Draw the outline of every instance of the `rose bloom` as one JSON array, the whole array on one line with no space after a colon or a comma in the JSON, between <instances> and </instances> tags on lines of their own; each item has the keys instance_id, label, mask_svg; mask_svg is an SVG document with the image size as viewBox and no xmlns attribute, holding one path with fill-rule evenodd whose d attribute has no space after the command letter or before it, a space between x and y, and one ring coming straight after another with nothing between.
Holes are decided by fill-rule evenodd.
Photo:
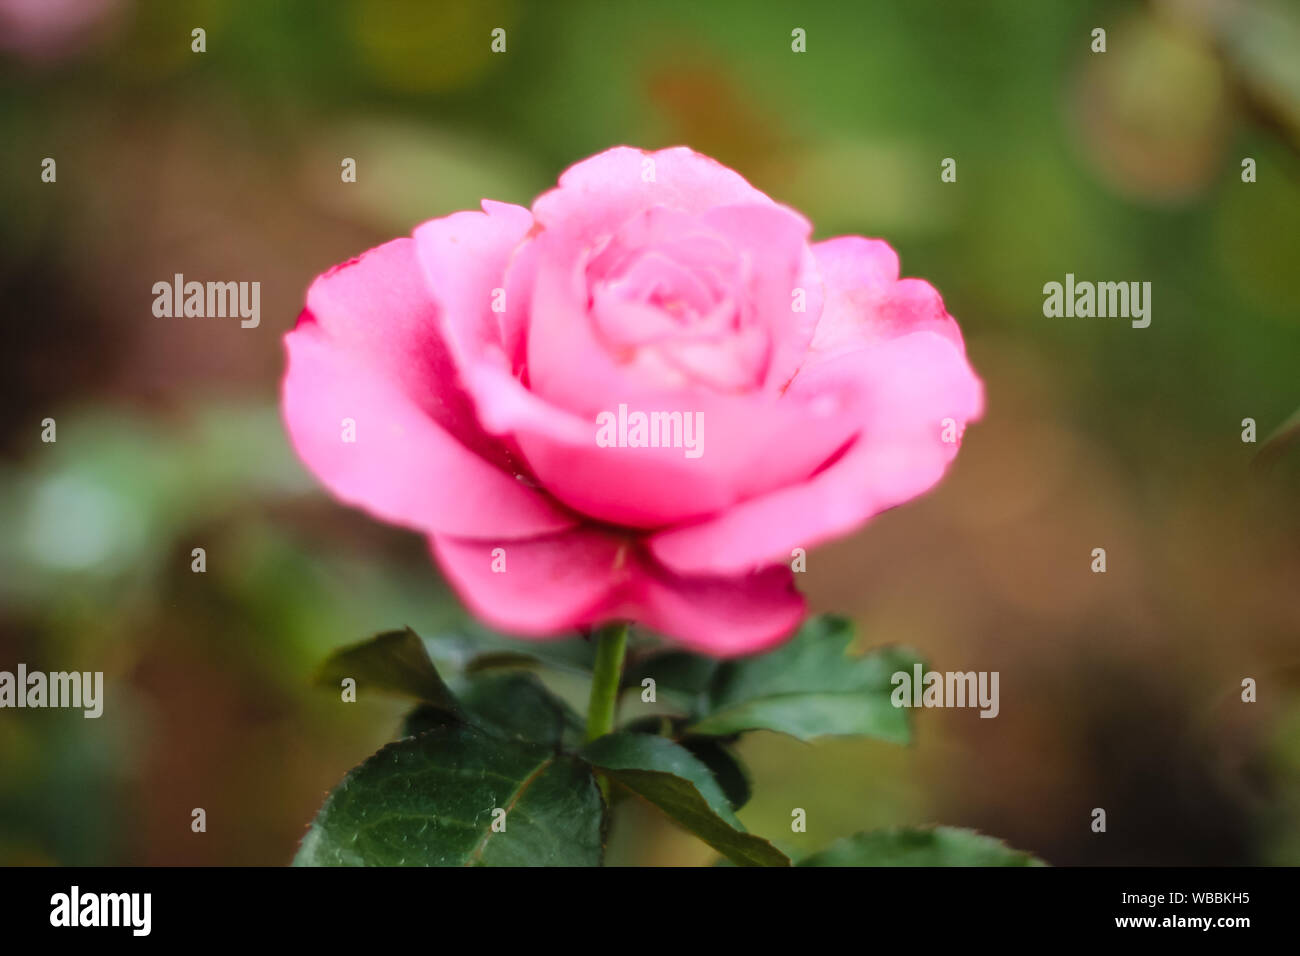
<instances>
[{"instance_id":1,"label":"rose bloom","mask_svg":"<svg viewBox=\"0 0 1300 956\"><path fill-rule=\"evenodd\" d=\"M528 209L500 201L431 221L316 278L295 329L288 334L282 410L297 454L336 497L380 519L425 533L447 578L478 617L511 634L545 637L616 619L627 619L718 657L758 651L790 635L806 612L791 573L792 553L840 535L934 486L955 454L964 425L982 412L982 385L968 364L959 328L931 284L899 276L898 257L885 242L850 235L810 244L810 223L717 162L683 147L650 152L619 146L574 165Z\"/></svg>"}]
</instances>

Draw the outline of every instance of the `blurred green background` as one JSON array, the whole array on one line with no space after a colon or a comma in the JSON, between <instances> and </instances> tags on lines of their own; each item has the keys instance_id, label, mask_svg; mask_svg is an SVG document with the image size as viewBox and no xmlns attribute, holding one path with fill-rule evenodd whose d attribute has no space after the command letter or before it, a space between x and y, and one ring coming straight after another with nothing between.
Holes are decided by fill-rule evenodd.
<instances>
[{"instance_id":1,"label":"blurred green background","mask_svg":"<svg viewBox=\"0 0 1300 956\"><path fill-rule=\"evenodd\" d=\"M403 624L436 635L462 618L418 539L330 501L296 462L278 418L281 343L315 274L422 221L493 198L527 204L569 164L612 145L689 146L714 156L814 221L819 239L846 232L885 237L900 251L904 273L933 281L960 322L989 407L939 490L812 554L802 583L815 609L853 616L864 644L908 643L940 670L1000 670L1001 716L990 721L969 710L922 712L915 746L755 735L744 743L757 794L740 816L755 831L815 848L860 828L929 821L979 827L1058 864L1300 864L1300 448L1256 453L1300 402L1300 4L1272 0L1158 2L553 2L0 0L0 301L4 307L0 434L0 668L104 670L109 694L102 720L71 711L0 711L0 863L285 864L328 788L397 730L402 705L314 689L311 673L331 649ZM179 271L188 278L261 281L262 326L245 331L233 320L154 318L151 285ZM1121 320L1044 318L1042 286L1070 272L1082 279L1151 281L1154 320L1142 331ZM611 861L682 864L711 860L709 849L632 804L614 830ZM808 810L808 834L788 834L791 808ZM1090 573L1092 548L1108 549L1108 574ZM207 573L190 573L191 548L207 549ZM1091 833L1091 808L1107 809L1108 833ZM1258 703L1239 701L1244 676L1259 682ZM340 182L341 158L356 158L358 182ZM40 182L42 158L57 159L57 184ZM1107 53L1090 53L1092 28L1107 29ZM1258 422L1260 444L1241 442L1244 417ZM943 158L957 159L957 183L939 181ZM190 52L192 28L207 30L207 53ZM507 30L507 53L489 52L494 27ZM193 807L207 810L207 833L190 832ZM57 443L40 442L43 418L57 419ZM791 53L792 28L807 30L807 53ZM1242 158L1257 161L1257 183L1241 182Z\"/></svg>"}]
</instances>

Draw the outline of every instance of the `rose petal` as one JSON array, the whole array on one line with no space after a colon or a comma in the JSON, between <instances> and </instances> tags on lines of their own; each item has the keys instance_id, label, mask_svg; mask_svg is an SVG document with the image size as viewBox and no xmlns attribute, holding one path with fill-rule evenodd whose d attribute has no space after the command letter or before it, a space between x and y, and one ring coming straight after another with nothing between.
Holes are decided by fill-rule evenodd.
<instances>
[{"instance_id":1,"label":"rose petal","mask_svg":"<svg viewBox=\"0 0 1300 956\"><path fill-rule=\"evenodd\" d=\"M636 570L625 558L628 544L613 535L581 527L557 535L518 541L469 541L446 535L430 536L432 550L448 579L477 618L508 632L529 637L550 636L610 619L618 604L617 594Z\"/></svg>"},{"instance_id":2,"label":"rose petal","mask_svg":"<svg viewBox=\"0 0 1300 956\"><path fill-rule=\"evenodd\" d=\"M881 240L847 235L814 244L812 248L825 290L825 302L803 367L867 346L877 341L919 331L930 331L945 336L964 349L958 325L947 313L938 292L928 283L918 279L899 279L899 260L893 249Z\"/></svg>"},{"instance_id":3,"label":"rose petal","mask_svg":"<svg viewBox=\"0 0 1300 956\"><path fill-rule=\"evenodd\" d=\"M765 383L769 389L778 390L785 386L799 367L810 344L823 306L823 286L806 241L812 227L802 217L783 206L721 206L708 211L702 219L732 240L733 247L745 257L748 267L748 288L736 296L753 310L748 320L767 333L770 351ZM796 291L801 292L802 311L795 311Z\"/></svg>"},{"instance_id":4,"label":"rose petal","mask_svg":"<svg viewBox=\"0 0 1300 956\"><path fill-rule=\"evenodd\" d=\"M663 385L629 374L599 339L587 315L583 260L576 259L570 238L544 233L533 240L538 251L528 348L528 368L532 395L585 421L585 436L576 442L532 422L516 419L515 437L533 472L548 490L573 509L610 523L649 528L695 519L724 509L744 499L808 477L851 438L859 422L840 413L834 401L794 399L763 391L728 395L710 388ZM682 445L656 448L601 447L596 444L598 422L604 413L618 416L621 404L631 414L678 413L704 423L702 455L688 458Z\"/></svg>"},{"instance_id":5,"label":"rose petal","mask_svg":"<svg viewBox=\"0 0 1300 956\"><path fill-rule=\"evenodd\" d=\"M624 146L611 148L570 167L560 176L558 186L534 200L533 215L545 228L592 238L611 235L617 228L637 214L657 205L698 214L718 205L745 203L771 203L770 199L734 171L709 158L682 146L651 152Z\"/></svg>"},{"instance_id":6,"label":"rose petal","mask_svg":"<svg viewBox=\"0 0 1300 956\"><path fill-rule=\"evenodd\" d=\"M821 394L859 392L865 417L860 437L838 460L810 480L741 503L714 518L659 533L648 540L652 554L667 567L682 574L736 573L778 562L789 562L793 548L808 549L823 541L852 531L872 516L920 494L937 482L959 445L943 441L945 419L951 418L957 436L982 411L982 387L960 351L947 338L930 332L918 332L828 360L801 382L803 372L793 385Z\"/></svg>"},{"instance_id":7,"label":"rose petal","mask_svg":"<svg viewBox=\"0 0 1300 956\"><path fill-rule=\"evenodd\" d=\"M528 637L550 637L613 620L630 620L694 648L719 656L756 652L780 641L797 627L806 610L789 571L782 568L726 580L680 578L652 564L626 537L583 527L549 537L497 544L480 541L468 542L441 535L431 538L432 549L449 580L476 616L502 630Z\"/></svg>"},{"instance_id":8,"label":"rose petal","mask_svg":"<svg viewBox=\"0 0 1300 956\"><path fill-rule=\"evenodd\" d=\"M662 569L647 577L637 604L637 614L633 619L695 650L719 657L756 653L774 646L789 637L802 621L807 611L806 603L794 586L793 575L789 568L776 567L738 577L681 577Z\"/></svg>"},{"instance_id":9,"label":"rose petal","mask_svg":"<svg viewBox=\"0 0 1300 956\"><path fill-rule=\"evenodd\" d=\"M309 288L301 324L314 322L321 334L338 349L390 381L452 436L484 458L506 466L505 447L485 433L477 421L472 402L460 386L454 363L440 333L437 306L427 292L419 272L413 240L404 238L385 243L320 275Z\"/></svg>"},{"instance_id":10,"label":"rose petal","mask_svg":"<svg viewBox=\"0 0 1300 956\"><path fill-rule=\"evenodd\" d=\"M517 256L522 257L522 278L528 278L533 259L520 244L533 226L531 213L519 206L484 200L482 213L467 211L421 224L414 232L418 261L429 293L441 306L441 331L466 391L471 395L481 425L493 435L507 435L524 424L568 441L583 441L588 433L579 420L537 398L518 380L514 355L523 322L521 315L526 288L507 276ZM493 312L493 302L500 301L497 290L505 291L506 312Z\"/></svg>"},{"instance_id":11,"label":"rose petal","mask_svg":"<svg viewBox=\"0 0 1300 956\"><path fill-rule=\"evenodd\" d=\"M345 502L363 508L381 520L427 532L435 531L470 536L517 537L552 531L573 525L573 518L548 497L529 489L512 475L473 453L429 415L397 381L360 356L347 353L310 320L285 337L289 365L283 385L283 412L291 439L300 457L333 494ZM344 419L354 422L355 441L343 441Z\"/></svg>"}]
</instances>

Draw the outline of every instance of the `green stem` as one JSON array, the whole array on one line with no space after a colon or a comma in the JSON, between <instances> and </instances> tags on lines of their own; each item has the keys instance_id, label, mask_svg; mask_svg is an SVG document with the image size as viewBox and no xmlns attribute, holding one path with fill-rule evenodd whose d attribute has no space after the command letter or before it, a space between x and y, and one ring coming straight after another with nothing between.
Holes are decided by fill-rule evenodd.
<instances>
[{"instance_id":1,"label":"green stem","mask_svg":"<svg viewBox=\"0 0 1300 956\"><path fill-rule=\"evenodd\" d=\"M613 731L616 704L618 699L629 626L623 621L602 626L598 632L596 656L592 678L587 719L586 738L590 741Z\"/></svg>"}]
</instances>

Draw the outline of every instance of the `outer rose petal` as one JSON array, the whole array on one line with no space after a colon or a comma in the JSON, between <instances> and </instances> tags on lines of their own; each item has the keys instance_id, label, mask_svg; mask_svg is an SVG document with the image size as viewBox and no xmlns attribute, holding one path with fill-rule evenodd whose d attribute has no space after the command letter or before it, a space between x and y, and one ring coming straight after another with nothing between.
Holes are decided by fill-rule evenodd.
<instances>
[{"instance_id":1,"label":"outer rose petal","mask_svg":"<svg viewBox=\"0 0 1300 956\"><path fill-rule=\"evenodd\" d=\"M899 279L899 260L893 249L882 240L846 235L812 245L825 289L824 305L804 367L865 347L877 341L917 331L931 331L949 338L960 348L964 348L958 325L946 312L938 292L920 279Z\"/></svg>"},{"instance_id":2,"label":"outer rose petal","mask_svg":"<svg viewBox=\"0 0 1300 956\"><path fill-rule=\"evenodd\" d=\"M563 173L556 188L538 197L533 204L533 215L545 228L593 239L609 234L635 215L657 204L698 214L719 205L759 203L772 204L772 200L731 169L684 146L650 152L625 146L615 147L575 164ZM653 169L653 180L647 180L648 169Z\"/></svg>"},{"instance_id":3,"label":"outer rose petal","mask_svg":"<svg viewBox=\"0 0 1300 956\"><path fill-rule=\"evenodd\" d=\"M305 323L314 319L320 333L340 350L394 383L452 436L487 459L505 464L504 447L484 432L476 418L472 404L458 383L455 367L439 330L437 307L422 283L412 239L402 238L384 244L330 270L314 280L307 293Z\"/></svg>"},{"instance_id":4,"label":"outer rose petal","mask_svg":"<svg viewBox=\"0 0 1300 956\"><path fill-rule=\"evenodd\" d=\"M419 225L414 232L419 264L430 294L441 305L441 330L464 386L473 399L480 422L493 435L504 435L525 426L552 433L570 442L587 440L590 432L581 421L535 397L516 377L514 343L520 336L520 310L529 291L506 279L517 254L523 256L525 277L531 277L532 257L527 245L519 247L534 224L530 213L520 206L484 200L484 212L464 211ZM494 312L491 307L498 288L506 291L506 313Z\"/></svg>"},{"instance_id":5,"label":"outer rose petal","mask_svg":"<svg viewBox=\"0 0 1300 956\"><path fill-rule=\"evenodd\" d=\"M436 332L436 309L423 290L410 241L398 239L319 277L308 292L308 306L297 328L285 338L289 359L283 390L283 411L292 442L306 464L336 496L387 521L427 532L438 531L467 535L526 536L569 527L575 520L549 498L532 491L500 466L507 457L502 449L479 429ZM349 418L356 422L356 442L342 442L342 421Z\"/></svg>"},{"instance_id":6,"label":"outer rose petal","mask_svg":"<svg viewBox=\"0 0 1300 956\"><path fill-rule=\"evenodd\" d=\"M771 567L739 578L683 577L661 569L647 579L642 594L633 606L637 613L625 615L694 649L719 657L757 653L780 643L791 635L806 615L807 604L794 586L793 575L788 567Z\"/></svg>"},{"instance_id":7,"label":"outer rose petal","mask_svg":"<svg viewBox=\"0 0 1300 956\"><path fill-rule=\"evenodd\" d=\"M501 543L466 541L440 535L431 537L432 549L446 575L475 614L492 625L523 636L544 637L616 619L628 619L676 639L682 644L719 656L753 653L779 642L796 628L807 610L788 569L776 568L734 579L680 578L656 566L625 538L602 531L585 528L533 540ZM503 546L506 572L492 571L492 550Z\"/></svg>"},{"instance_id":8,"label":"outer rose petal","mask_svg":"<svg viewBox=\"0 0 1300 956\"><path fill-rule=\"evenodd\" d=\"M936 483L959 446L942 441L943 419L952 417L959 430L982 411L982 387L959 350L949 340L930 332L919 332L829 360L812 372L802 372L792 385L816 391L861 388L863 405L869 414L862 434L840 459L808 481L742 503L707 521L661 532L649 539L650 550L664 565L682 574L735 573L789 559L793 547L809 548L825 540L848 533L874 515L920 494Z\"/></svg>"},{"instance_id":9,"label":"outer rose petal","mask_svg":"<svg viewBox=\"0 0 1300 956\"><path fill-rule=\"evenodd\" d=\"M627 584L635 571L626 560L626 541L583 527L556 535L519 541L470 541L442 535L430 536L431 549L445 573L475 615L495 626L527 636L549 636L611 618L617 592ZM504 548L505 571L493 571L494 549Z\"/></svg>"}]
</instances>

